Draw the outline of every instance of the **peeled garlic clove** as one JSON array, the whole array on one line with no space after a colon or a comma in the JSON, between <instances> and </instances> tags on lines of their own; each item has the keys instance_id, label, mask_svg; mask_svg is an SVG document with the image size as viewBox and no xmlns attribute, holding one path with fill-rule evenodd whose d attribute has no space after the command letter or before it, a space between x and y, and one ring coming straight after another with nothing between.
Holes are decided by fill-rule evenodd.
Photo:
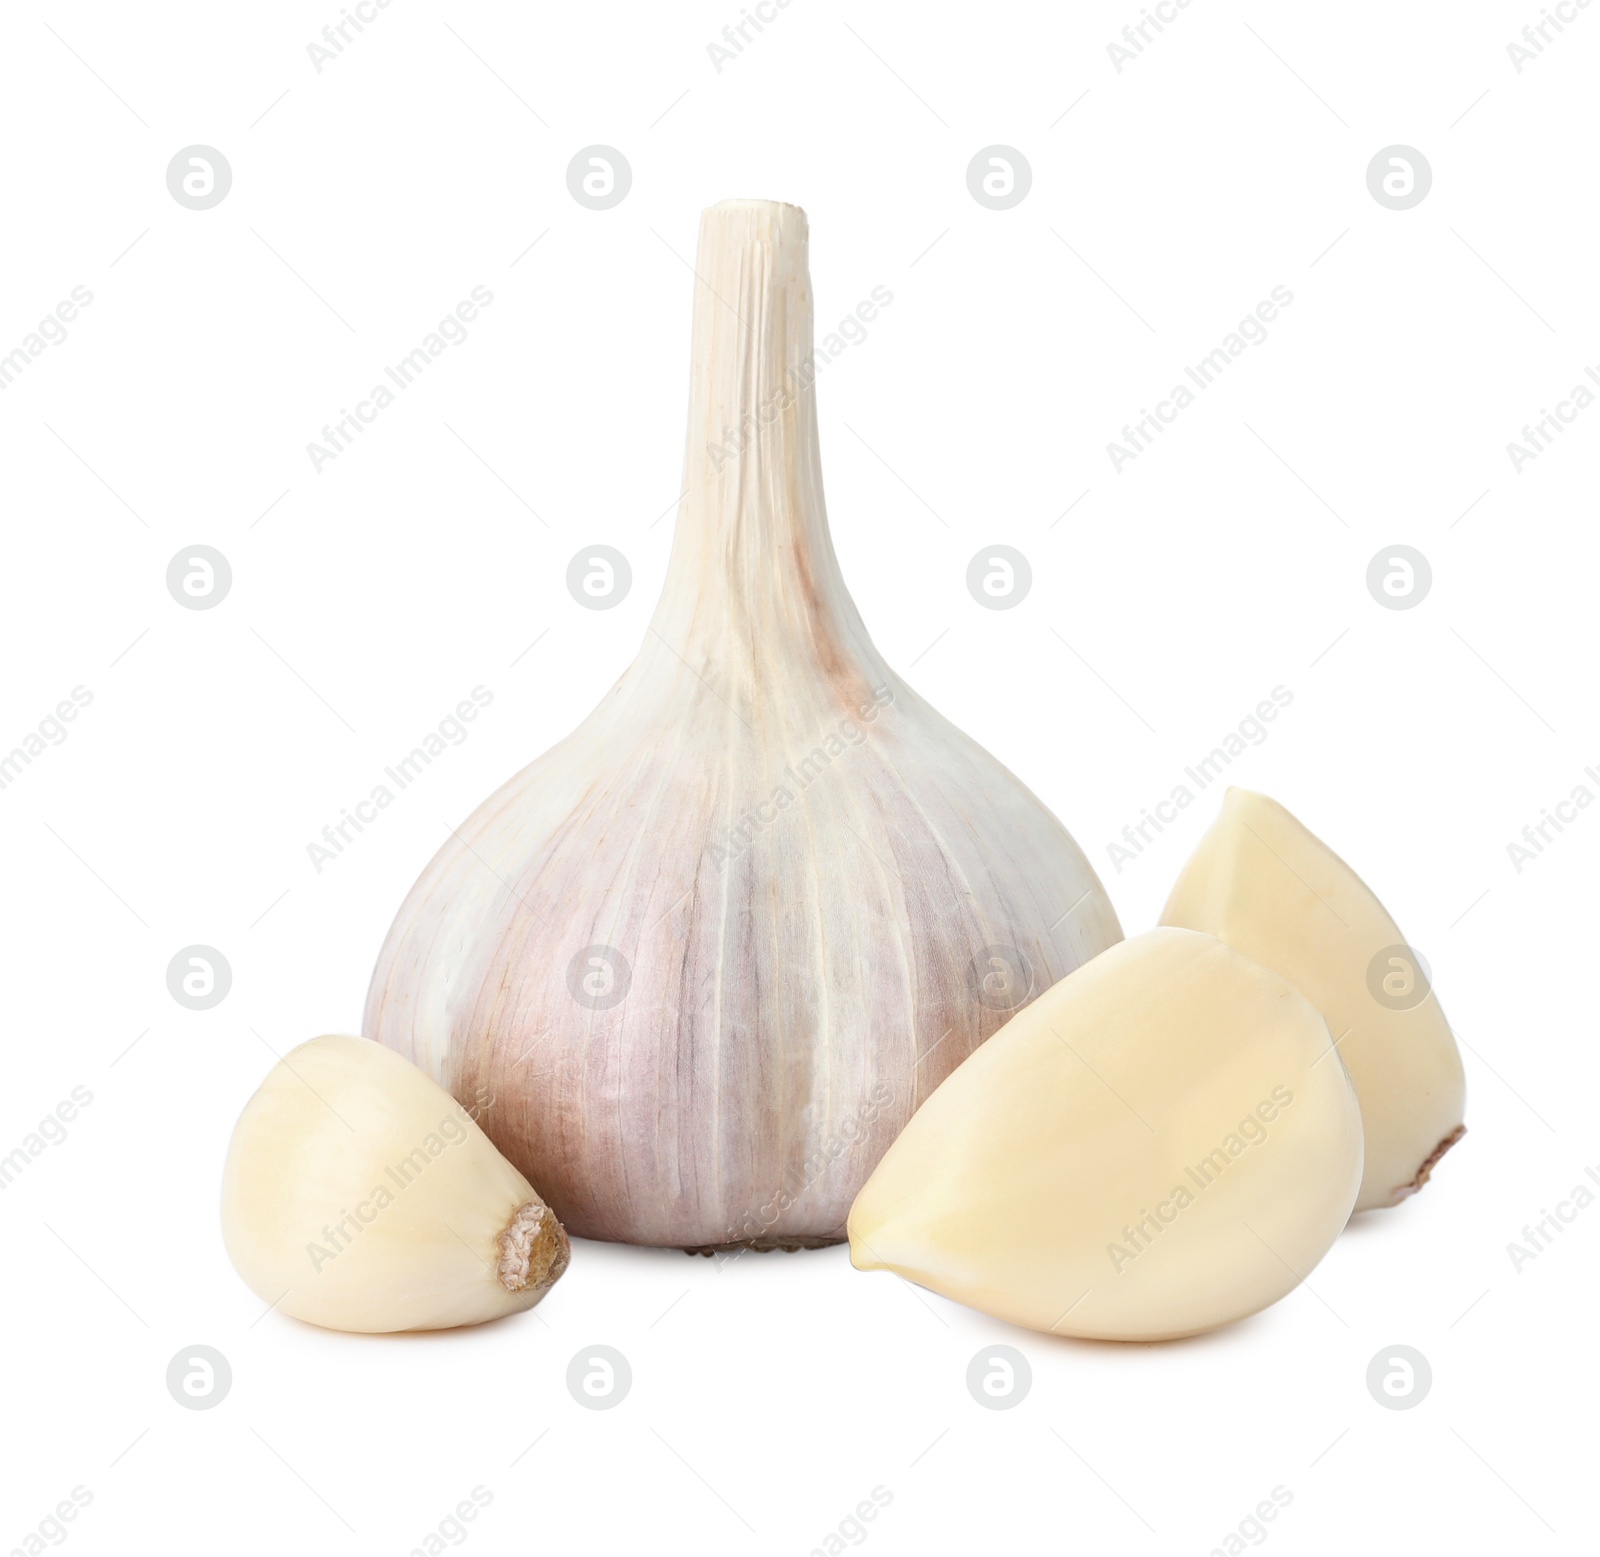
<instances>
[{"instance_id":1,"label":"peeled garlic clove","mask_svg":"<svg viewBox=\"0 0 1600 1557\"><path fill-rule=\"evenodd\" d=\"M1289 978L1325 1016L1360 1101L1366 1144L1364 1177L1355 1210L1392 1206L1422 1187L1440 1157L1464 1134L1464 1073L1458 1049L1425 973L1384 906L1350 867L1278 803L1260 794L1230 787L1220 814L1182 870L1160 922L1209 932Z\"/></svg>"},{"instance_id":2,"label":"peeled garlic clove","mask_svg":"<svg viewBox=\"0 0 1600 1557\"><path fill-rule=\"evenodd\" d=\"M1356 1100L1320 1014L1285 979L1206 934L1160 928L1112 948L1048 990L963 1063L923 1105L864 1186L848 1218L853 1262L860 1269L886 1269L993 1316L1036 1329L1087 1338L1155 1341L1199 1333L1252 1314L1290 1292L1331 1246L1347 1219L1361 1176L1361 1128Z\"/></svg>"},{"instance_id":3,"label":"peeled garlic clove","mask_svg":"<svg viewBox=\"0 0 1600 1557\"><path fill-rule=\"evenodd\" d=\"M945 720L890 669L871 641L841 576L824 509L818 446L806 216L795 206L746 199L716 205L702 216L684 495L664 590L638 658L582 726L501 789L451 835L403 903L375 967L363 1028L461 1096L493 1095L481 1123L499 1148L538 1185L570 1231L589 1237L679 1247L780 1246L840 1240L854 1192L925 1096L1021 1004L1121 936L1114 912L1090 865L1060 823L1008 770Z\"/></svg>"},{"instance_id":4,"label":"peeled garlic clove","mask_svg":"<svg viewBox=\"0 0 1600 1557\"><path fill-rule=\"evenodd\" d=\"M477 1323L535 1306L564 1271L571 1254L566 1234L530 1184L499 1154L464 1109L410 1063L370 1040L329 1034L298 1046L276 1065L246 1105L232 1135L224 1176L222 1218L225 1243L234 1267L257 1295L284 1313L328 1328L364 1332L432 1329Z\"/></svg>"}]
</instances>

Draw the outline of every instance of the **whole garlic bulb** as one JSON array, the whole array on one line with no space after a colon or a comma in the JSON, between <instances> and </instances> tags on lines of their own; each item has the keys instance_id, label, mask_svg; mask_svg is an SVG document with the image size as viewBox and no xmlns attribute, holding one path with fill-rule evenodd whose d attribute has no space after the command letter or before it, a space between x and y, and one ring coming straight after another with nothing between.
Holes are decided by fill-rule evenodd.
<instances>
[{"instance_id":1,"label":"whole garlic bulb","mask_svg":"<svg viewBox=\"0 0 1600 1557\"><path fill-rule=\"evenodd\" d=\"M492 1140L541 1190L571 1232L601 1239L690 1248L793 1246L842 1240L853 1195L922 1100L1018 1007L1121 937L1114 911L1091 867L1059 822L1013 775L927 705L879 656L844 585L824 514L816 419L806 216L796 206L740 199L709 208L701 220L685 494L663 592L639 657L577 731L499 789L442 847L403 903L374 969L363 1030L406 1055L460 1096L492 1096L481 1122Z\"/></svg>"}]
</instances>

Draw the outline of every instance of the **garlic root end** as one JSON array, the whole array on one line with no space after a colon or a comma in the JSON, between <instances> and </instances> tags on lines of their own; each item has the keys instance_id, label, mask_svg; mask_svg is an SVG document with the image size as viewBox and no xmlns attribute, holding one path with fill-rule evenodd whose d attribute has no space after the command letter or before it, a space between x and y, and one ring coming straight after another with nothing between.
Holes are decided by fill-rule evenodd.
<instances>
[{"instance_id":1,"label":"garlic root end","mask_svg":"<svg viewBox=\"0 0 1600 1557\"><path fill-rule=\"evenodd\" d=\"M682 1250L686 1255L713 1257L719 1254L738 1252L793 1252L834 1246L847 1241L847 1234L824 1236L805 1236L801 1235L765 1237L728 1243L686 1247Z\"/></svg>"},{"instance_id":2,"label":"garlic root end","mask_svg":"<svg viewBox=\"0 0 1600 1557\"><path fill-rule=\"evenodd\" d=\"M1429 1181L1432 1171L1444 1154L1460 1141L1466 1132L1466 1126L1462 1124L1456 1127L1443 1138L1419 1167L1415 1176L1410 1182L1395 1189L1390 1205L1398 1204L1416 1193Z\"/></svg>"},{"instance_id":3,"label":"garlic root end","mask_svg":"<svg viewBox=\"0 0 1600 1557\"><path fill-rule=\"evenodd\" d=\"M545 1291L563 1274L570 1261L570 1241L553 1213L539 1201L530 1201L519 1206L497 1240L501 1255L497 1270L499 1283L508 1292L519 1292L530 1285Z\"/></svg>"}]
</instances>

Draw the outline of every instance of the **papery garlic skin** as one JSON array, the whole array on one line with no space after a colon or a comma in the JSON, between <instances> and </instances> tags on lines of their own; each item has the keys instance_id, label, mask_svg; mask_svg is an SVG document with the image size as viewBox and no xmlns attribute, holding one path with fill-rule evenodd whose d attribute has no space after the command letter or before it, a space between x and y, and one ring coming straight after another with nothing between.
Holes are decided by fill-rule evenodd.
<instances>
[{"instance_id":1,"label":"papery garlic skin","mask_svg":"<svg viewBox=\"0 0 1600 1557\"><path fill-rule=\"evenodd\" d=\"M685 491L664 591L638 658L581 727L493 795L444 845L403 904L374 969L363 1031L413 1059L459 1096L493 1095L481 1123L502 1151L537 1183L572 1232L597 1238L688 1248L837 1241L856 1189L923 1098L1019 1004L1121 937L1114 912L1091 867L1058 821L1013 775L931 708L883 662L845 589L824 514L811 364L812 308L804 212L769 201L728 201L705 212L701 227ZM1007 947L1032 978L1006 992Z\"/></svg>"},{"instance_id":2,"label":"papery garlic skin","mask_svg":"<svg viewBox=\"0 0 1600 1557\"><path fill-rule=\"evenodd\" d=\"M1205 934L1159 928L1114 947L1051 988L972 1055L923 1106L865 1184L849 1216L852 1262L862 1270L885 1269L996 1317L1035 1329L1078 1337L1150 1341L1196 1334L1250 1315L1290 1292L1328 1250L1345 1224L1361 1177L1361 1127L1354 1094L1320 1014L1282 977Z\"/></svg>"},{"instance_id":3,"label":"papery garlic skin","mask_svg":"<svg viewBox=\"0 0 1600 1557\"><path fill-rule=\"evenodd\" d=\"M1465 1079L1460 1054L1434 991L1412 1004L1378 997L1386 977L1399 980L1402 990L1417 973L1400 930L1374 894L1346 863L1277 802L1263 795L1230 787L1217 820L1205 834L1174 885L1160 922L1209 932L1279 972L1297 986L1325 1016L1360 1100L1366 1141L1365 1172L1356 1211L1395 1205L1425 1184L1440 1156L1464 1134Z\"/></svg>"},{"instance_id":4,"label":"papery garlic skin","mask_svg":"<svg viewBox=\"0 0 1600 1557\"><path fill-rule=\"evenodd\" d=\"M297 1047L275 1066L242 1111L230 1144L224 1177L222 1219L225 1244L235 1268L256 1294L279 1311L334 1330L380 1332L445 1328L498 1318L536 1305L566 1268L571 1252L563 1229L527 1180L504 1159L461 1106L408 1061L368 1039L328 1034Z\"/></svg>"}]
</instances>

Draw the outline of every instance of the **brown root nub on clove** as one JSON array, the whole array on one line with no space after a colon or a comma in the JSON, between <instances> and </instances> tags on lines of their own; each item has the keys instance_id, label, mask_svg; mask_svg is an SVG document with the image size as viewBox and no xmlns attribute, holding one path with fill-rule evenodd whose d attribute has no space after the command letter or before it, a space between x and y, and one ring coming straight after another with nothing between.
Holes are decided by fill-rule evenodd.
<instances>
[{"instance_id":1,"label":"brown root nub on clove","mask_svg":"<svg viewBox=\"0 0 1600 1557\"><path fill-rule=\"evenodd\" d=\"M1444 1154L1460 1141L1466 1132L1466 1126L1462 1123L1443 1138L1420 1166L1413 1180L1395 1190L1393 1203L1397 1204L1404 1199L1414 1194L1428 1182L1432 1171Z\"/></svg>"},{"instance_id":2,"label":"brown root nub on clove","mask_svg":"<svg viewBox=\"0 0 1600 1557\"><path fill-rule=\"evenodd\" d=\"M537 1201L530 1201L519 1207L497 1241L501 1254L497 1272L500 1283L507 1291L515 1292L531 1285L545 1291L562 1275L570 1261L570 1244L563 1229L549 1208Z\"/></svg>"}]
</instances>

